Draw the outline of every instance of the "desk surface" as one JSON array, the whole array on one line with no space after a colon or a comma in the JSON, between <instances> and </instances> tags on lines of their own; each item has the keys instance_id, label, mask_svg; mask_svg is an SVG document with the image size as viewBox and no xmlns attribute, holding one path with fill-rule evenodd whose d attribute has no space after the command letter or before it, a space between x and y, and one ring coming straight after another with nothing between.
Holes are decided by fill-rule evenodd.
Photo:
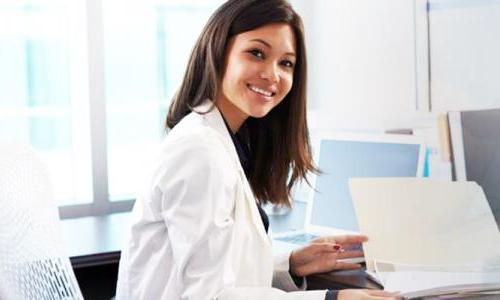
<instances>
[{"instance_id":1,"label":"desk surface","mask_svg":"<svg viewBox=\"0 0 500 300\"><path fill-rule=\"evenodd\" d=\"M126 240L130 214L131 213L120 213L96 217L87 217L61 220L63 236L66 244L66 248L72 264L75 269L84 267L101 265L119 262L121 248Z\"/></svg>"},{"instance_id":2,"label":"desk surface","mask_svg":"<svg viewBox=\"0 0 500 300\"><path fill-rule=\"evenodd\" d=\"M97 217L88 217L62 220L62 225L63 237L66 243L69 256L72 264L75 269L82 269L88 267L118 264L120 257L120 251L127 238L127 230L129 223L130 213L118 213L110 215ZM356 270L352 271L339 271L311 276L308 280L308 285L310 289L325 289L362 288L379 289L380 287L368 278L363 270ZM292 229L300 229L304 219L305 204L299 203L290 213L281 215L269 215L270 222L274 232L279 232ZM490 300L499 299L499 295L484 295L480 296L474 296L473 299ZM464 297L455 297L454 300L465 299L472 299ZM430 299L439 299L437 298L427 298Z\"/></svg>"}]
</instances>

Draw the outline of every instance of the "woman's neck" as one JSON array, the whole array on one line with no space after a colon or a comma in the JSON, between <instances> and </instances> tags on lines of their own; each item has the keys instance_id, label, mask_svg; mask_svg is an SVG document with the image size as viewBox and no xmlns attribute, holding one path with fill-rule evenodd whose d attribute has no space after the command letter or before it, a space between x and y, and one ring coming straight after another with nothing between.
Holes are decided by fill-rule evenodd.
<instances>
[{"instance_id":1,"label":"woman's neck","mask_svg":"<svg viewBox=\"0 0 500 300\"><path fill-rule=\"evenodd\" d=\"M220 112L230 128L233 134L237 132L248 117L245 113L244 113L237 107L226 99L220 98L215 103Z\"/></svg>"}]
</instances>

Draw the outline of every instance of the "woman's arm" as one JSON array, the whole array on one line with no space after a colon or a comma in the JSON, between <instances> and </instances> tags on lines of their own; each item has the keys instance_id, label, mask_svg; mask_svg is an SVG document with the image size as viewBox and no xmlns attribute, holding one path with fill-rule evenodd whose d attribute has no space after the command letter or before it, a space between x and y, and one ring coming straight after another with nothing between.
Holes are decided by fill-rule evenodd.
<instances>
[{"instance_id":1,"label":"woman's arm","mask_svg":"<svg viewBox=\"0 0 500 300\"><path fill-rule=\"evenodd\" d=\"M179 287L182 299L312 299L324 300L325 291L287 293L269 286L256 286L250 282L247 286L236 286L236 279L231 268L234 263L229 253L233 246L235 231L233 209L235 198L235 182L230 181L233 173L226 171L232 167L227 165L228 161L223 148L214 146L207 138L199 137L197 139L183 140L172 146L164 167L165 173L159 177L157 184L161 192L161 214L166 226L171 245ZM255 268L259 268L258 254L256 254Z\"/></svg>"}]
</instances>

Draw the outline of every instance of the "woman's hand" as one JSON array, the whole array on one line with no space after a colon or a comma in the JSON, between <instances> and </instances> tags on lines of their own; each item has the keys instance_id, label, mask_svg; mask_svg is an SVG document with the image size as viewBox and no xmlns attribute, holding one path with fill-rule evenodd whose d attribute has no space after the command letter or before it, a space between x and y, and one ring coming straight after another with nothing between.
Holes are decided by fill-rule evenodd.
<instances>
[{"instance_id":1,"label":"woman's hand","mask_svg":"<svg viewBox=\"0 0 500 300\"><path fill-rule=\"evenodd\" d=\"M354 258L363 256L363 252L359 250L362 242L366 242L368 238L362 235L345 235L343 236L335 236L319 238L311 242L311 244L293 251L290 257L290 270L292 274L302 277L317 273L322 273L334 270L345 269L356 269L362 267L358 264L338 261L340 259Z\"/></svg>"},{"instance_id":2,"label":"woman's hand","mask_svg":"<svg viewBox=\"0 0 500 300\"><path fill-rule=\"evenodd\" d=\"M348 289L339 291L338 295L337 300L391 300L397 300L402 299L399 293L395 293L379 290L355 289Z\"/></svg>"}]
</instances>

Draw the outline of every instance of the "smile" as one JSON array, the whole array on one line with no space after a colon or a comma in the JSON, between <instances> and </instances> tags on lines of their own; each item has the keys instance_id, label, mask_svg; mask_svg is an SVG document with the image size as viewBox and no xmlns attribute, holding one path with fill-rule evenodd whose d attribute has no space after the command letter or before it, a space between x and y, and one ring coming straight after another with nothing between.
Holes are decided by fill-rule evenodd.
<instances>
[{"instance_id":1,"label":"smile","mask_svg":"<svg viewBox=\"0 0 500 300\"><path fill-rule=\"evenodd\" d=\"M275 95L276 93L274 92L265 90L257 87L250 84L247 84L247 86L250 90L266 97L271 97Z\"/></svg>"}]
</instances>

